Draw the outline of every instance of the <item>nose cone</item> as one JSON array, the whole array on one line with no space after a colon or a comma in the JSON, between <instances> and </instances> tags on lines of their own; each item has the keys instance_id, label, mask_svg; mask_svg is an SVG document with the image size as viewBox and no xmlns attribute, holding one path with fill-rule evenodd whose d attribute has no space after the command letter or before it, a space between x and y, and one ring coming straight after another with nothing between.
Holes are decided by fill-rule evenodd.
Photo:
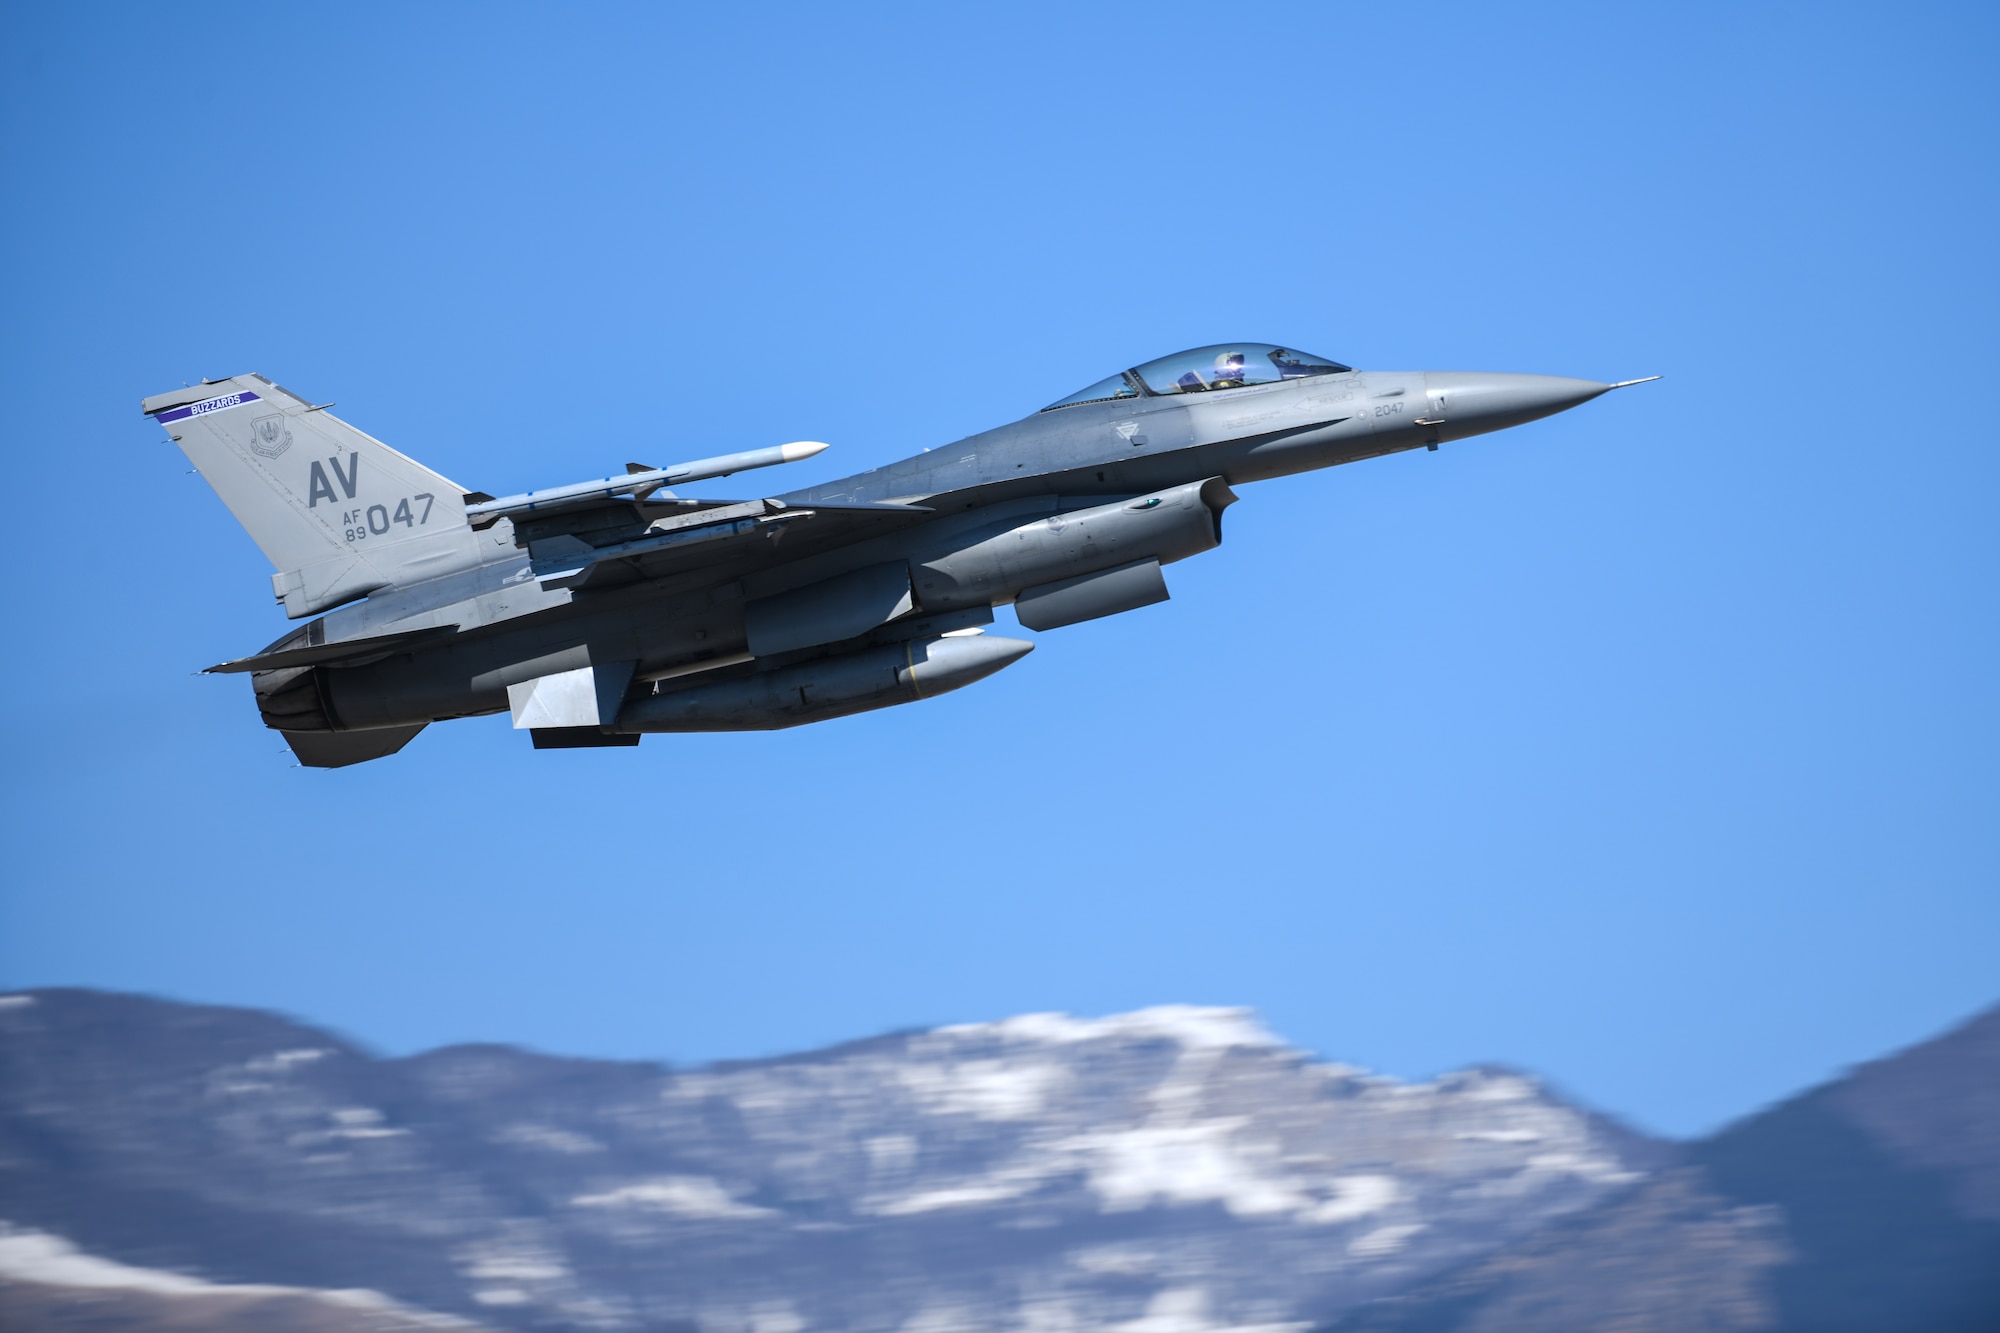
<instances>
[{"instance_id":1,"label":"nose cone","mask_svg":"<svg viewBox=\"0 0 2000 1333\"><path fill-rule=\"evenodd\" d=\"M1431 418L1441 419L1443 438L1456 438L1506 428L1558 413L1588 401L1616 387L1607 383L1567 377L1489 372L1426 372L1425 378Z\"/></svg>"}]
</instances>

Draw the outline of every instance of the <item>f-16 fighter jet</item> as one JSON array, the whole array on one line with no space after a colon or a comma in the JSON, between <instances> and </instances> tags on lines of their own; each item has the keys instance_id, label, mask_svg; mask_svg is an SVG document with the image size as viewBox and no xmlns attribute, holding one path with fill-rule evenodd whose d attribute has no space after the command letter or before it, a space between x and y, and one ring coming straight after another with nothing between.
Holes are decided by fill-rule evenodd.
<instances>
[{"instance_id":1,"label":"f-16 fighter jet","mask_svg":"<svg viewBox=\"0 0 2000 1333\"><path fill-rule=\"evenodd\" d=\"M687 498L675 489L814 455L826 446L806 441L658 467L630 463L625 474L502 498L467 490L258 374L245 375L146 398L142 410L164 427L275 566L274 597L302 625L261 652L208 670L250 674L260 712L306 766L335 768L395 754L431 722L507 711L538 749L636 745L645 733L778 729L923 699L971 684L1021 659L1034 644L982 633L1004 603L1027 629L1049 630L1166 601L1165 566L1218 546L1223 513L1242 484L1488 433L1563 411L1624 385L1526 374L1361 371L1293 347L1243 342L1192 349L1113 374L1013 424L813 488L748 501Z\"/></svg>"}]
</instances>

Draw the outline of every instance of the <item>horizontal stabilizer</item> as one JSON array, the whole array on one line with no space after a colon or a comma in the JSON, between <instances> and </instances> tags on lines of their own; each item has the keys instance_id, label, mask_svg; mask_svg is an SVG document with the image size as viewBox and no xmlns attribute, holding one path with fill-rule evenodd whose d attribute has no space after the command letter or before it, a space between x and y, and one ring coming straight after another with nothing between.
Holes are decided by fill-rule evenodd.
<instances>
[{"instance_id":1,"label":"horizontal stabilizer","mask_svg":"<svg viewBox=\"0 0 2000 1333\"><path fill-rule=\"evenodd\" d=\"M269 651L205 668L205 673L223 674L257 672L304 666L355 666L374 661L391 654L450 637L457 632L457 625L448 625L350 640Z\"/></svg>"},{"instance_id":2,"label":"horizontal stabilizer","mask_svg":"<svg viewBox=\"0 0 2000 1333\"><path fill-rule=\"evenodd\" d=\"M303 767L335 768L348 766L396 754L428 724L421 723L417 725L341 732L319 731L281 732Z\"/></svg>"}]
</instances>

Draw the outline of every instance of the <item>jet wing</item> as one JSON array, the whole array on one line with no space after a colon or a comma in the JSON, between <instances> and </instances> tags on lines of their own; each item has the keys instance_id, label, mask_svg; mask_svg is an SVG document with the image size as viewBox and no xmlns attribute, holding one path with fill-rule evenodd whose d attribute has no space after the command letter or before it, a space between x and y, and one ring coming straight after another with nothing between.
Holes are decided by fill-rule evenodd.
<instances>
[{"instance_id":1,"label":"jet wing","mask_svg":"<svg viewBox=\"0 0 2000 1333\"><path fill-rule=\"evenodd\" d=\"M315 665L357 666L451 636L458 632L457 625L445 625L356 639L270 650L206 668L204 673L225 674L268 671L282 668Z\"/></svg>"},{"instance_id":2,"label":"jet wing","mask_svg":"<svg viewBox=\"0 0 2000 1333\"><path fill-rule=\"evenodd\" d=\"M557 518L517 524L517 537L528 546L533 570L543 588L594 589L671 576L721 564L762 564L782 540L788 559L861 540L930 517L935 511L921 506L890 503L841 502L794 505L773 498L741 502L682 501L670 506L624 501L568 511ZM665 508L670 511L646 523L651 511ZM633 532L635 516L644 526Z\"/></svg>"}]
</instances>

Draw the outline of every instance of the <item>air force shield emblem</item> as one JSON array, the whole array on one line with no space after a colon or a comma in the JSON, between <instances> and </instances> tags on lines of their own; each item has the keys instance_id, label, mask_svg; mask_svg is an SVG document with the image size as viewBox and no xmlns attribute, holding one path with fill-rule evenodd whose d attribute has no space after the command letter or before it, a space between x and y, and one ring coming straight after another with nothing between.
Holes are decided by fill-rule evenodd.
<instances>
[{"instance_id":1,"label":"air force shield emblem","mask_svg":"<svg viewBox=\"0 0 2000 1333\"><path fill-rule=\"evenodd\" d=\"M251 449L263 458L274 459L283 454L292 444L292 435L282 414L271 414L254 419L251 423Z\"/></svg>"}]
</instances>

